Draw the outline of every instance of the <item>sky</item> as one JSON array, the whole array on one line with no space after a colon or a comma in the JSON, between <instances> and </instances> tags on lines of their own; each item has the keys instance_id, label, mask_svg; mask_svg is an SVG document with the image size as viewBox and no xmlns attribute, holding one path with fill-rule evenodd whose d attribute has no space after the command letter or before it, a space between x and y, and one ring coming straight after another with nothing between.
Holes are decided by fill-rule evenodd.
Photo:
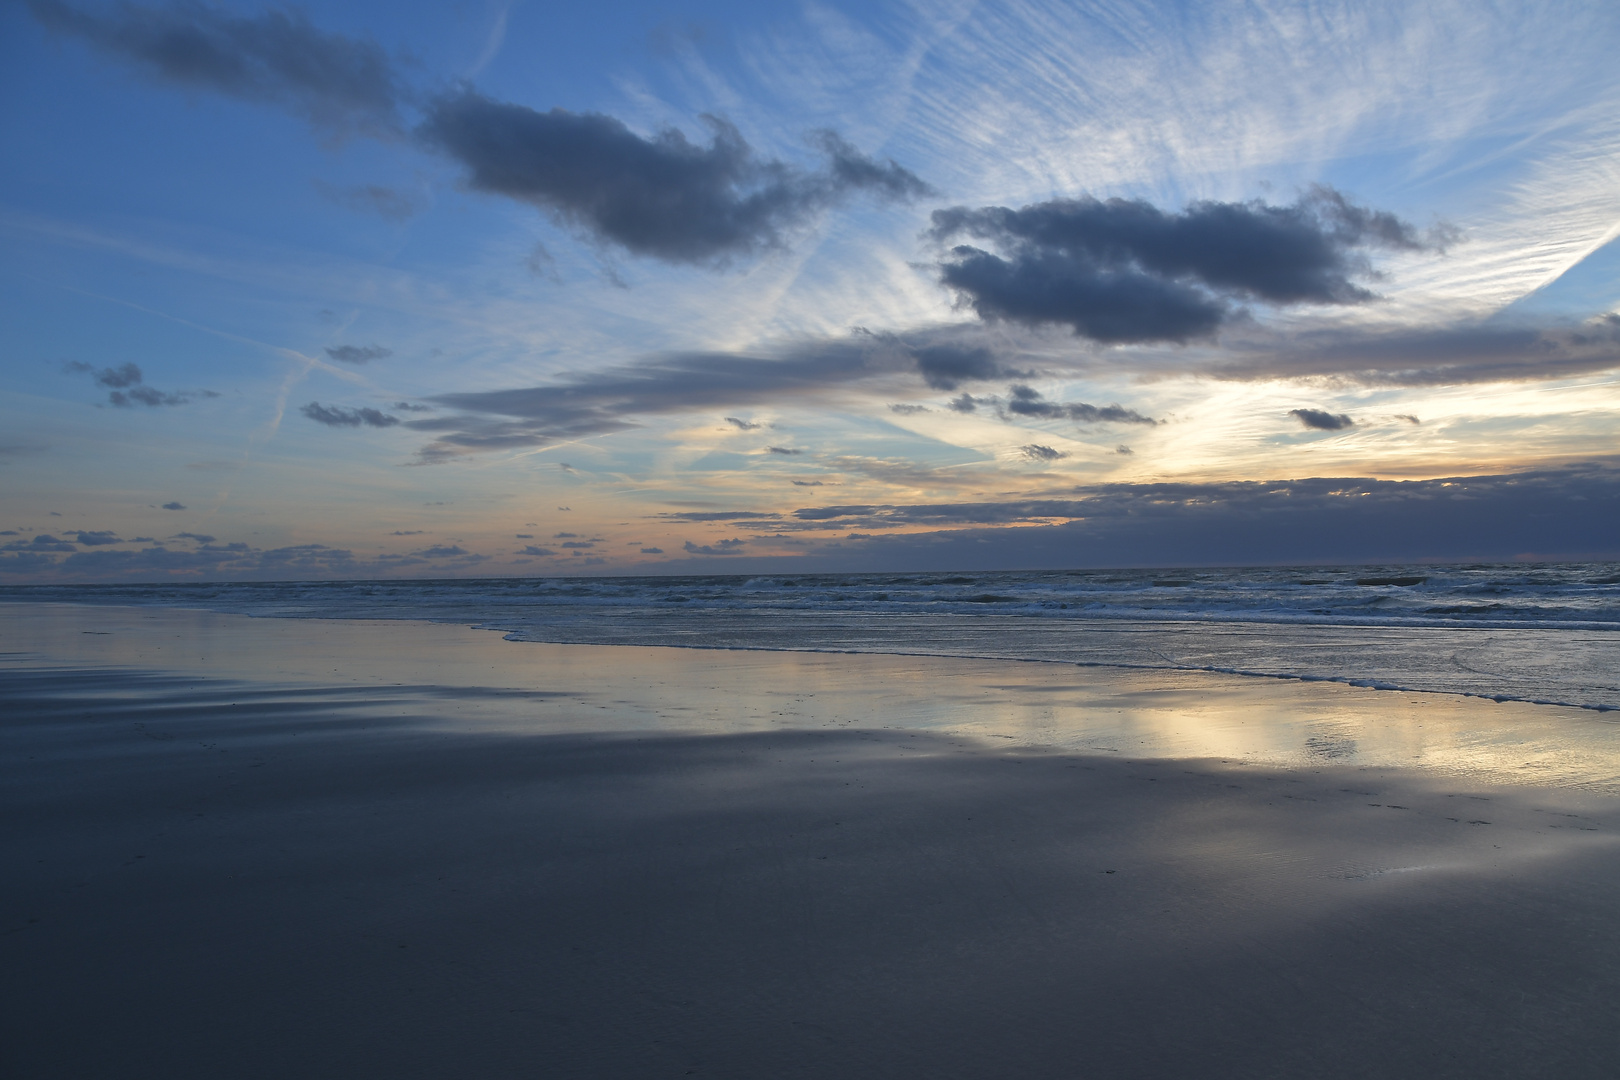
<instances>
[{"instance_id":1,"label":"sky","mask_svg":"<svg viewBox=\"0 0 1620 1080\"><path fill-rule=\"evenodd\" d=\"M328 2L317 6L18 0L0 12L0 583L1082 567L1620 557L1620 12L1610 3L742 3Z\"/></svg>"}]
</instances>

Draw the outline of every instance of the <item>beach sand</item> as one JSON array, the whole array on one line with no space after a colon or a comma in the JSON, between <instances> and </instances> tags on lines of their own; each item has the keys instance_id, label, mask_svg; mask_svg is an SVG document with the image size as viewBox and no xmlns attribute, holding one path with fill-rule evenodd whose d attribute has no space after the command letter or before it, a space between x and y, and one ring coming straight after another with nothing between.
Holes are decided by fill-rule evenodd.
<instances>
[{"instance_id":1,"label":"beach sand","mask_svg":"<svg viewBox=\"0 0 1620 1080\"><path fill-rule=\"evenodd\" d=\"M1593 712L1262 679L973 660L515 643L488 632L415 623L253 619L179 610L0 604L0 1072L9 1077L1611 1077L1620 1073L1620 728Z\"/></svg>"}]
</instances>

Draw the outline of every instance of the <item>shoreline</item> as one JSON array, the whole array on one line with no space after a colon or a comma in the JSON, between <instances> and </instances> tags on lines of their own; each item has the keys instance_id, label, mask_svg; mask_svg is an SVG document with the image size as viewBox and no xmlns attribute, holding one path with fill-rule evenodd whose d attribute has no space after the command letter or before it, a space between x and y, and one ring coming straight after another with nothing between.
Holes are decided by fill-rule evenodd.
<instances>
[{"instance_id":1,"label":"shoreline","mask_svg":"<svg viewBox=\"0 0 1620 1080\"><path fill-rule=\"evenodd\" d=\"M1388 692L1438 695L1579 710L1603 714L1620 710L1620 702L1567 700L1555 696L1445 688L1367 676L1265 670L1218 664L1134 662L1120 657L1104 660L1059 656L1008 655L961 648L912 649L863 642L861 648L840 648L832 645L744 643L738 640L694 641L685 637L690 631L659 635L646 631L626 636L598 627L595 633L505 625L509 620L473 618L469 616L399 616L254 613L221 607L157 604L139 605L57 600L38 602L0 598L0 612L9 607L80 608L90 611L123 610L185 611L253 619L445 626L499 634L507 641L533 644L592 645L700 650L949 658L990 662L1053 664L1149 672L1187 672L1306 683L1329 683ZM1449 635L1471 631L1482 635L1532 633L1596 634L1604 646L1620 643L1620 637L1607 640L1612 631L1569 626L1500 626L1474 625L1452 627L1227 620L1192 621L1101 618L1093 620L1070 618L1051 623L1071 633L1119 637L1150 628L1192 638L1237 629L1280 627L1315 629L1324 632L1363 631ZM1020 615L990 616L1011 621L1028 619L1045 630L1045 622ZM865 620L863 615L821 613L824 618ZM1595 661L1598 670L1606 669L1607 657ZM1620 646L1615 647L1616 659L1620 663ZM883 618L917 619L906 615ZM687 612L663 612L680 617Z\"/></svg>"}]
</instances>

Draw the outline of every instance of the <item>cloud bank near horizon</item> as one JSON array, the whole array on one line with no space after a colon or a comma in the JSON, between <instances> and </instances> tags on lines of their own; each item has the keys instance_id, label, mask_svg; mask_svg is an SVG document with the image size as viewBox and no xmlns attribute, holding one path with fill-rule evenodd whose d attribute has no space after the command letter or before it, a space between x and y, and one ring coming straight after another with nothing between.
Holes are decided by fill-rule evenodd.
<instances>
[{"instance_id":1,"label":"cloud bank near horizon","mask_svg":"<svg viewBox=\"0 0 1620 1080\"><path fill-rule=\"evenodd\" d=\"M1321 477L1295 480L1089 485L1060 498L929 504L834 504L800 508L787 514L678 512L661 515L671 526L717 524L753 535L685 542L681 553L640 569L681 574L716 566L716 572L812 573L895 569L940 570L1276 565L1556 558L1620 559L1620 465L1608 461L1526 472L1410 481ZM279 580L401 575L429 568L438 574L499 565L495 557L455 544L436 544L404 554L368 555L315 543L263 550L241 542L219 544L212 536L178 534L190 547L120 541L106 529L41 535L0 545L0 573L41 581L164 580L177 575L198 580ZM772 536L831 533L789 554L768 548ZM553 548L530 545L512 554L555 559L549 569L567 571L572 563ZM562 548L593 549L600 540L566 542Z\"/></svg>"}]
</instances>

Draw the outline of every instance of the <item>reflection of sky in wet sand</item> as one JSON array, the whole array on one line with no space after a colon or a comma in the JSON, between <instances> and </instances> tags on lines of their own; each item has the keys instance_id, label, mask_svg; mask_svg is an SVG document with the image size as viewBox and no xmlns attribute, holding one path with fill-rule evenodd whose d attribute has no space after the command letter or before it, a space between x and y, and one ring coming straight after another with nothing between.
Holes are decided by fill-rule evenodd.
<instances>
[{"instance_id":1,"label":"reflection of sky in wet sand","mask_svg":"<svg viewBox=\"0 0 1620 1080\"><path fill-rule=\"evenodd\" d=\"M1620 792L1620 725L1583 710L1211 674L941 658L537 644L505 641L488 632L420 623L258 619L173 609L0 605L0 653L22 666L89 665L245 680L282 688L368 688L369 704L402 715L472 729L558 733L621 732L733 733L789 729L904 729L974 737L990 744L1136 758L1202 758L1291 767L1417 768L1491 783L1518 782Z\"/></svg>"},{"instance_id":2,"label":"reflection of sky in wet sand","mask_svg":"<svg viewBox=\"0 0 1620 1080\"><path fill-rule=\"evenodd\" d=\"M326 1076L358 1060L389 1076L531 1075L535 1061L570 1076L784 1076L783 1062L821 1062L805 1076L1361 1076L1373 1051L1401 1076L1612 1076L1620 940L1612 931L1620 824L1612 779L1615 729L1588 712L1238 677L958 659L533 644L431 623L257 620L192 612L0 606L0 789L6 796L7 901L0 913L0 969L13 973L12 1026L26 1075L123 1075L108 1059L136 1046L170 1076L238 1075L245 1054L264 1076Z\"/></svg>"}]
</instances>

